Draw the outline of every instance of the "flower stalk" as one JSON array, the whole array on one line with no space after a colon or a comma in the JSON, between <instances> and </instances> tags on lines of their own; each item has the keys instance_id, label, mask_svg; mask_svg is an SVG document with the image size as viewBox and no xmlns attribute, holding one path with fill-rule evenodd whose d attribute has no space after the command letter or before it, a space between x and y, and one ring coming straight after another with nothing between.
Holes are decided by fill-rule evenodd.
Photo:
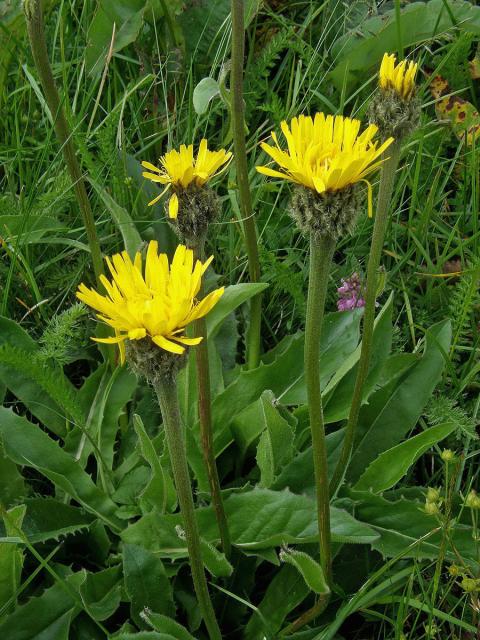
<instances>
[{"instance_id":1,"label":"flower stalk","mask_svg":"<svg viewBox=\"0 0 480 640\"><path fill-rule=\"evenodd\" d=\"M230 557L231 549L231 544L228 524L224 508L214 449L211 403L210 370L209 364L207 327L205 318L203 317L195 321L194 335L203 336L203 340L197 347L195 351L198 395L198 404L200 431L201 446L207 472L212 502L220 535L222 549L226 557ZM199 260L204 261L204 243L202 239L194 249L194 254ZM199 294L203 299L204 293L202 283Z\"/></svg>"},{"instance_id":2,"label":"flower stalk","mask_svg":"<svg viewBox=\"0 0 480 640\"><path fill-rule=\"evenodd\" d=\"M172 466L172 470L183 522L188 550L192 577L200 611L208 631L210 640L221 640L222 636L218 624L210 597L201 554L200 537L194 509L194 505L188 469L185 440L179 412L175 375L158 378L155 384L155 389L159 402L163 417L166 440Z\"/></svg>"},{"instance_id":3,"label":"flower stalk","mask_svg":"<svg viewBox=\"0 0 480 640\"><path fill-rule=\"evenodd\" d=\"M331 569L331 548L330 515L325 432L320 382L320 344L329 272L335 246L335 239L331 236L318 236L312 234L310 240L310 261L305 333L304 362L312 442L316 492L320 555L320 563L328 585L331 585L332 574Z\"/></svg>"},{"instance_id":4,"label":"flower stalk","mask_svg":"<svg viewBox=\"0 0 480 640\"><path fill-rule=\"evenodd\" d=\"M45 35L41 0L24 0L24 10L31 49L46 101L54 121L55 130L73 186L76 197L82 216L88 239L94 273L98 282L104 272L101 252L92 211L87 193L85 184L76 154L70 129L62 106L49 61Z\"/></svg>"},{"instance_id":5,"label":"flower stalk","mask_svg":"<svg viewBox=\"0 0 480 640\"><path fill-rule=\"evenodd\" d=\"M401 151L401 141L395 141L385 153L386 157L381 169L380 185L373 233L367 268L367 276L361 352L349 416L342 448L330 485L330 495L334 495L343 481L352 453L362 400L363 390L368 374L371 357L375 312L378 276L378 272L387 224L393 190L396 171L399 163Z\"/></svg>"},{"instance_id":6,"label":"flower stalk","mask_svg":"<svg viewBox=\"0 0 480 640\"><path fill-rule=\"evenodd\" d=\"M260 282L260 267L256 226L254 218L252 200L249 183L245 136L243 85L244 50L245 42L245 4L243 0L231 0L232 28L231 71L232 117L232 123L234 150L240 206L242 216L245 244L248 258L249 278L252 283ZM250 300L250 320L247 338L247 365L250 370L258 366L260 357L262 297L259 293Z\"/></svg>"}]
</instances>

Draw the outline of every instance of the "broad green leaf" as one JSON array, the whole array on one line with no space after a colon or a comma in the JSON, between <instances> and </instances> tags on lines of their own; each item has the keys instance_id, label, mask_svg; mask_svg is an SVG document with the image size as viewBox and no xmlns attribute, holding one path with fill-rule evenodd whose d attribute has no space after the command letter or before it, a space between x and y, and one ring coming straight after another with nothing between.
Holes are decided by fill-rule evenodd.
<instances>
[{"instance_id":1,"label":"broad green leaf","mask_svg":"<svg viewBox=\"0 0 480 640\"><path fill-rule=\"evenodd\" d=\"M269 286L268 283L241 283L226 287L224 293L218 302L206 318L208 336L210 339L214 337L218 331L223 320L233 312L237 308L248 300L264 290Z\"/></svg>"},{"instance_id":2,"label":"broad green leaf","mask_svg":"<svg viewBox=\"0 0 480 640\"><path fill-rule=\"evenodd\" d=\"M214 447L217 456L228 447L233 440L230 423L243 409L258 399L265 389L270 389L278 401L284 404L296 404L302 399L306 399L304 379L303 350L304 336L299 333L285 343L285 348L275 350L275 357L253 370L240 372L236 379L220 394L215 398L212 404L214 427ZM326 384L345 357L357 347L361 311L349 313L334 313L326 315L322 339L323 369L322 383ZM187 442L189 463L194 471L201 490L208 491L208 482L205 476L203 460L198 445L198 424L191 432L187 430Z\"/></svg>"},{"instance_id":3,"label":"broad green leaf","mask_svg":"<svg viewBox=\"0 0 480 640\"><path fill-rule=\"evenodd\" d=\"M220 94L220 88L218 82L214 79L210 77L204 77L195 87L193 93L193 103L194 109L197 115L202 115L207 111L210 101L216 96Z\"/></svg>"},{"instance_id":4,"label":"broad green leaf","mask_svg":"<svg viewBox=\"0 0 480 640\"><path fill-rule=\"evenodd\" d=\"M413 2L401 8L400 25L396 24L396 9L384 11L363 22L337 40L332 49L332 55L337 64L329 75L338 89L350 92L365 79L365 72L378 68L384 53L395 51L398 45L398 34L400 29L402 46L406 48L437 38L443 33L457 29L480 36L480 8L470 2L459 0L447 3L442 0L431 0L427 2Z\"/></svg>"},{"instance_id":5,"label":"broad green leaf","mask_svg":"<svg viewBox=\"0 0 480 640\"><path fill-rule=\"evenodd\" d=\"M280 553L280 559L284 562L290 564L296 568L302 576L310 590L318 594L328 594L330 590L325 578L322 568L319 563L314 560L310 555L299 550L287 548Z\"/></svg>"},{"instance_id":6,"label":"broad green leaf","mask_svg":"<svg viewBox=\"0 0 480 640\"><path fill-rule=\"evenodd\" d=\"M138 443L141 454L150 467L151 473L150 480L139 496L147 511L154 510L164 514L168 506L170 508L176 503L176 495L172 479L163 468L159 456L153 444L145 430L142 420L139 415L134 415L133 420L134 428L138 438Z\"/></svg>"},{"instance_id":7,"label":"broad green leaf","mask_svg":"<svg viewBox=\"0 0 480 640\"><path fill-rule=\"evenodd\" d=\"M17 214L5 214L0 216L0 233L5 241L11 243L19 243L20 246L24 245L33 244L39 241L47 234L52 235L54 232L65 231L65 225L61 224L57 219L51 216L39 215L30 215L26 216Z\"/></svg>"},{"instance_id":8,"label":"broad green leaf","mask_svg":"<svg viewBox=\"0 0 480 640\"><path fill-rule=\"evenodd\" d=\"M94 452L101 473L109 479L109 473L112 469L115 452L116 437L119 429L119 419L137 386L137 379L127 367L116 367L112 372L109 368L101 366L84 385L79 395L82 402L88 405L85 429L72 428L66 439L65 448L80 461L80 465L84 468L90 455ZM87 430L89 438L84 434Z\"/></svg>"},{"instance_id":9,"label":"broad green leaf","mask_svg":"<svg viewBox=\"0 0 480 640\"><path fill-rule=\"evenodd\" d=\"M290 461L293 455L293 449L294 433L289 423L280 414L275 406L275 398L272 392L265 391L259 400L261 436L258 444L256 457L258 466L261 472L260 485L267 488L272 485L281 468Z\"/></svg>"},{"instance_id":10,"label":"broad green leaf","mask_svg":"<svg viewBox=\"0 0 480 640\"><path fill-rule=\"evenodd\" d=\"M149 611L143 614L144 619L155 631L168 633L176 640L196 640L184 627L174 620L163 615Z\"/></svg>"},{"instance_id":11,"label":"broad green leaf","mask_svg":"<svg viewBox=\"0 0 480 640\"><path fill-rule=\"evenodd\" d=\"M184 34L187 54L195 57L196 62L213 59L220 43L225 23L229 17L231 7L230 0L217 0L213 3L208 0L186 0L184 4L185 10L178 17L178 21L182 28ZM245 23L247 27L260 7L261 0L245 0Z\"/></svg>"},{"instance_id":12,"label":"broad green leaf","mask_svg":"<svg viewBox=\"0 0 480 640\"><path fill-rule=\"evenodd\" d=\"M198 420L198 387L196 361L197 354L197 350L191 350L186 366L179 373L177 380L177 384L180 408L182 419L186 425L194 425ZM223 377L223 364L218 352L216 344L219 333L215 338L207 341L209 365L211 396L213 398L222 393L225 388ZM226 323L221 324L221 329L225 329ZM233 320L231 315L226 320Z\"/></svg>"},{"instance_id":13,"label":"broad green leaf","mask_svg":"<svg viewBox=\"0 0 480 640\"><path fill-rule=\"evenodd\" d=\"M0 638L7 640L68 640L70 625L73 616L77 614L78 610L72 596L63 585L57 583L48 588L40 595L29 599L26 604L20 606L0 624ZM79 572L64 579L70 588L77 590L85 578L85 572Z\"/></svg>"},{"instance_id":14,"label":"broad green leaf","mask_svg":"<svg viewBox=\"0 0 480 640\"><path fill-rule=\"evenodd\" d=\"M87 573L86 578L79 590L82 601L95 620L102 621L112 616L118 608L122 599L122 592L123 584L120 566L116 566L94 573Z\"/></svg>"},{"instance_id":15,"label":"broad green leaf","mask_svg":"<svg viewBox=\"0 0 480 640\"><path fill-rule=\"evenodd\" d=\"M6 456L0 441L0 503L7 508L16 503L25 495L26 489L24 479L16 464Z\"/></svg>"},{"instance_id":16,"label":"broad green leaf","mask_svg":"<svg viewBox=\"0 0 480 640\"><path fill-rule=\"evenodd\" d=\"M0 379L15 396L49 429L57 435L63 436L66 430L66 415L78 424L83 424L84 418L83 413L75 397L75 389L59 367L52 367L36 360L38 345L19 325L12 320L0 316Z\"/></svg>"},{"instance_id":17,"label":"broad green leaf","mask_svg":"<svg viewBox=\"0 0 480 640\"><path fill-rule=\"evenodd\" d=\"M341 365L337 370L322 393L324 400L324 419L327 424L347 418L355 385L361 349L361 342L357 348ZM363 403L367 402L379 380L385 362L391 350L392 336L392 319L393 293L382 308L375 320L373 336L373 343L368 377L364 386L362 397Z\"/></svg>"},{"instance_id":18,"label":"broad green leaf","mask_svg":"<svg viewBox=\"0 0 480 640\"><path fill-rule=\"evenodd\" d=\"M22 546L14 543L4 543L0 542L0 609L13 598L14 605L17 590L20 584L24 556ZM7 511L3 517L3 521L5 528L6 536L18 537L20 528L21 531L26 509L25 505L18 505Z\"/></svg>"},{"instance_id":19,"label":"broad green leaf","mask_svg":"<svg viewBox=\"0 0 480 640\"><path fill-rule=\"evenodd\" d=\"M263 549L284 544L303 544L316 541L318 537L315 502L306 496L295 495L286 490L278 491L256 488L248 492L231 494L224 502L232 543L243 549ZM179 542L175 527L182 524L180 514L168 515L148 514L130 526L121 534L124 541L130 544L142 544L147 548L159 552L167 557L186 557L186 549ZM332 540L344 543L370 543L376 536L375 532L361 524L343 509L331 507ZM211 543L219 541L219 535L212 507L204 507L196 510L198 525L204 539Z\"/></svg>"},{"instance_id":20,"label":"broad green leaf","mask_svg":"<svg viewBox=\"0 0 480 640\"><path fill-rule=\"evenodd\" d=\"M118 531L122 527L122 523L114 515L116 507L112 500L95 485L89 475L84 472L72 456L62 450L60 446L36 425L4 408L0 408L0 437L3 441L6 454L17 464L36 469L78 502L88 511L99 517L114 530Z\"/></svg>"},{"instance_id":21,"label":"broad green leaf","mask_svg":"<svg viewBox=\"0 0 480 640\"><path fill-rule=\"evenodd\" d=\"M102 407L102 420L99 424L99 429L97 434L98 446L104 463L110 471L113 467L117 437L120 426L120 418L127 412L127 405L130 401L137 387L137 377L126 367L117 367L116 371L112 376L111 380L106 388L106 397Z\"/></svg>"},{"instance_id":22,"label":"broad green leaf","mask_svg":"<svg viewBox=\"0 0 480 640\"><path fill-rule=\"evenodd\" d=\"M300 452L296 456L289 464L284 467L271 488L277 490L281 490L287 488L294 493L305 494L313 498L315 493L315 486L312 449L310 445L308 448ZM344 435L344 429L340 429L327 435L326 439L328 472L330 477L333 473L343 441Z\"/></svg>"},{"instance_id":23,"label":"broad green leaf","mask_svg":"<svg viewBox=\"0 0 480 640\"><path fill-rule=\"evenodd\" d=\"M279 631L287 615L300 604L308 595L310 591L303 578L295 568L287 565L282 567L274 576L267 588L262 600L259 604L257 610L251 617L245 628L244 640L264 640L266 633L273 634Z\"/></svg>"},{"instance_id":24,"label":"broad green leaf","mask_svg":"<svg viewBox=\"0 0 480 640\"><path fill-rule=\"evenodd\" d=\"M449 435L456 427L455 423L445 423L430 428L400 444L380 454L369 466L355 485L356 490L369 490L375 493L379 493L392 487L406 474L408 470L418 459L422 455L435 444Z\"/></svg>"},{"instance_id":25,"label":"broad green leaf","mask_svg":"<svg viewBox=\"0 0 480 640\"><path fill-rule=\"evenodd\" d=\"M351 495L354 501L355 516L376 530L380 536L371 543L372 548L379 552L385 557L394 557L398 555L405 557L437 559L442 541L442 533L439 529L437 520L423 511L424 502L405 499L391 501L383 497L367 492L352 491ZM453 550L453 546L464 560L469 562L476 570L478 566L477 545L472 535L473 531L471 527L462 524L452 523L449 532L450 543L447 547L446 557L456 563L457 557Z\"/></svg>"},{"instance_id":26,"label":"broad green leaf","mask_svg":"<svg viewBox=\"0 0 480 640\"><path fill-rule=\"evenodd\" d=\"M134 222L128 212L112 198L106 190L92 180L90 181L112 217L122 236L125 249L133 260L136 252L141 248L142 240Z\"/></svg>"},{"instance_id":27,"label":"broad green leaf","mask_svg":"<svg viewBox=\"0 0 480 640\"><path fill-rule=\"evenodd\" d=\"M114 636L114 640L176 640L176 636L169 633L161 633L154 631L142 631L137 633L121 633Z\"/></svg>"},{"instance_id":28,"label":"broad green leaf","mask_svg":"<svg viewBox=\"0 0 480 640\"><path fill-rule=\"evenodd\" d=\"M355 352L359 339L359 330L360 322L364 309L357 309L347 313L343 312L330 313L326 316L322 330L321 349L321 383L322 392L326 390L328 384L351 354ZM301 360L302 368L300 375L290 385L279 398L285 405L299 405L307 403L307 394L303 366L303 341L299 355ZM336 377L336 382L340 381Z\"/></svg>"},{"instance_id":29,"label":"broad green leaf","mask_svg":"<svg viewBox=\"0 0 480 640\"><path fill-rule=\"evenodd\" d=\"M263 403L262 396L260 398L248 406L237 416L236 415L231 424L231 431L236 444L240 451L242 459L255 442L257 442L265 427L264 418ZM277 414L289 424L291 431L295 431L297 420L284 406L275 401L270 391L269 393Z\"/></svg>"},{"instance_id":30,"label":"broad green leaf","mask_svg":"<svg viewBox=\"0 0 480 640\"><path fill-rule=\"evenodd\" d=\"M200 538L202 558L203 562L208 571L215 577L229 577L233 571L233 567L227 559L225 555L202 537Z\"/></svg>"},{"instance_id":31,"label":"broad green leaf","mask_svg":"<svg viewBox=\"0 0 480 640\"><path fill-rule=\"evenodd\" d=\"M155 554L141 546L129 544L123 544L123 568L125 583L125 587L131 606L131 614L137 625L144 628L145 624L140 614L147 607L155 612L171 616L175 611L171 586L161 559Z\"/></svg>"},{"instance_id":32,"label":"broad green leaf","mask_svg":"<svg viewBox=\"0 0 480 640\"><path fill-rule=\"evenodd\" d=\"M124 47L135 41L142 27L143 23L146 0L116 0L112 3L108 0L99 0L96 11L88 30L85 58L88 72L96 75L101 72L105 64L107 55L112 41L112 37L115 32L113 48L114 53L121 51Z\"/></svg>"},{"instance_id":33,"label":"broad green leaf","mask_svg":"<svg viewBox=\"0 0 480 640\"><path fill-rule=\"evenodd\" d=\"M398 444L415 425L441 376L451 337L451 324L447 321L436 324L427 331L424 352L418 362L410 369L405 377L396 387L388 400L367 431L356 445L348 471L347 476L350 481L356 481L372 461L383 452ZM359 426L360 433L362 433L362 415L360 415Z\"/></svg>"},{"instance_id":34,"label":"broad green leaf","mask_svg":"<svg viewBox=\"0 0 480 640\"><path fill-rule=\"evenodd\" d=\"M89 527L94 522L94 517L79 508L51 498L38 497L25 499L26 513L23 521L22 530L32 544L41 543L51 540L59 540L61 536L76 533ZM7 535L6 531L0 526L0 536Z\"/></svg>"},{"instance_id":35,"label":"broad green leaf","mask_svg":"<svg viewBox=\"0 0 480 640\"><path fill-rule=\"evenodd\" d=\"M127 505L134 505L138 506L138 512L140 512L139 498L148 485L151 477L151 473L148 467L142 464L125 473L118 484L116 489L112 496L113 500L118 504Z\"/></svg>"}]
</instances>

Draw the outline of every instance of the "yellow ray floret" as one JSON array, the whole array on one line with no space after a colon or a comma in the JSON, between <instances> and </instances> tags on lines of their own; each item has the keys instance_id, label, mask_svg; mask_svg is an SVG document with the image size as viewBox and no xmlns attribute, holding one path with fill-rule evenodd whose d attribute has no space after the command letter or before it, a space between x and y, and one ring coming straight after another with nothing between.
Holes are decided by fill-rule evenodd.
<instances>
[{"instance_id":1,"label":"yellow ray floret","mask_svg":"<svg viewBox=\"0 0 480 640\"><path fill-rule=\"evenodd\" d=\"M418 68L418 65L412 61L408 62L405 59L396 66L396 56L393 54L384 54L380 68L379 77L379 84L381 88L385 90L392 89L404 99L410 98L415 89L415 79Z\"/></svg>"},{"instance_id":2,"label":"yellow ray floret","mask_svg":"<svg viewBox=\"0 0 480 640\"><path fill-rule=\"evenodd\" d=\"M158 254L158 242L150 241L143 270L141 253L136 254L134 262L125 251L106 260L112 279L101 276L101 281L107 295L102 294L81 284L77 292L77 297L96 311L98 318L115 329L115 336L107 338L92 338L98 342L119 344L122 364L124 360L123 341L128 340L140 340L147 337L160 348L176 354L183 354L185 346L197 345L203 337L188 338L184 335L185 327L195 320L204 316L212 309L224 292L224 287L214 290L199 302L196 297L201 287L202 277L214 256L203 263L197 259L194 264L193 252L182 245L178 246L170 265L166 254Z\"/></svg>"},{"instance_id":3,"label":"yellow ray floret","mask_svg":"<svg viewBox=\"0 0 480 640\"><path fill-rule=\"evenodd\" d=\"M337 191L363 180L382 163L380 157L392 142L392 137L379 146L373 140L377 130L376 125L370 125L360 134L361 121L341 116L334 116L317 113L314 118L302 115L292 120L289 126L284 120L280 125L288 146L287 150L281 150L275 131L271 133L275 146L265 143L261 144L262 149L277 163L280 171L267 166L256 166L257 170L264 175L281 178L300 184L319 193Z\"/></svg>"},{"instance_id":4,"label":"yellow ray floret","mask_svg":"<svg viewBox=\"0 0 480 640\"><path fill-rule=\"evenodd\" d=\"M167 189L172 187L176 190L185 189L191 184L201 187L225 167L233 155L224 149L213 151L209 150L207 140L202 138L196 158L194 156L193 145L181 145L179 150L172 150L160 158L160 168L144 160L141 165L148 170L141 175L146 178L166 186L162 193L151 201L149 205L155 204ZM176 192L170 199L169 206L169 216L174 219L178 216L179 204Z\"/></svg>"}]
</instances>

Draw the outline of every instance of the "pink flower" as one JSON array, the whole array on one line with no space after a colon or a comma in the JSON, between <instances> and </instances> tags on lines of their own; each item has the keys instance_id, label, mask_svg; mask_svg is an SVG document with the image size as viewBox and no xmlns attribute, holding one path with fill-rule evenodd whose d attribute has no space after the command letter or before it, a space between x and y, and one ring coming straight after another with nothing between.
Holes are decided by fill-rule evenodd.
<instances>
[{"instance_id":1,"label":"pink flower","mask_svg":"<svg viewBox=\"0 0 480 640\"><path fill-rule=\"evenodd\" d=\"M342 284L337 290L338 296L337 307L339 311L346 311L365 306L365 301L362 295L362 285L359 274L355 272L348 278L341 280Z\"/></svg>"}]
</instances>

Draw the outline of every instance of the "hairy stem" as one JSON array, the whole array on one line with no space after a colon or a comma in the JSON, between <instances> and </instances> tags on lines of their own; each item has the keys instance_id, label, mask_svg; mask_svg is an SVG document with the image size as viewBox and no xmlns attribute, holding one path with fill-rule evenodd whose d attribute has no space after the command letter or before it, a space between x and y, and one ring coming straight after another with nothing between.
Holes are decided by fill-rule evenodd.
<instances>
[{"instance_id":1,"label":"hairy stem","mask_svg":"<svg viewBox=\"0 0 480 640\"><path fill-rule=\"evenodd\" d=\"M24 9L31 48L35 64L45 96L46 101L54 121L55 130L72 182L76 197L82 216L88 239L94 273L98 280L103 271L102 255L96 231L94 219L81 170L77 159L70 129L68 125L55 83L48 56L45 35L41 0L24 0Z\"/></svg>"},{"instance_id":2,"label":"hairy stem","mask_svg":"<svg viewBox=\"0 0 480 640\"><path fill-rule=\"evenodd\" d=\"M231 6L232 22L231 77L232 111L232 122L234 149L240 205L243 223L244 235L248 261L250 281L254 283L260 281L260 267L256 227L254 217L248 174L245 135L243 88L243 74L245 33L244 14L245 4L244 0L232 0ZM262 298L261 294L257 294L250 300L250 320L247 338L247 365L250 370L258 366L260 357Z\"/></svg>"},{"instance_id":3,"label":"hairy stem","mask_svg":"<svg viewBox=\"0 0 480 640\"><path fill-rule=\"evenodd\" d=\"M330 485L330 494L334 495L343 481L352 453L355 436L362 400L363 390L368 374L371 356L376 302L378 271L388 219L388 214L393 191L395 174L399 163L401 147L399 141L395 141L386 152L389 156L382 166L379 193L373 233L367 268L367 277L361 351L351 406L342 449Z\"/></svg>"},{"instance_id":4,"label":"hairy stem","mask_svg":"<svg viewBox=\"0 0 480 640\"><path fill-rule=\"evenodd\" d=\"M305 335L304 363L313 451L320 553L320 562L328 585L331 585L331 569L330 516L325 432L320 384L320 344L329 272L335 245L334 239L329 236L316 237L312 234L310 244L310 262Z\"/></svg>"},{"instance_id":5,"label":"hairy stem","mask_svg":"<svg viewBox=\"0 0 480 640\"><path fill-rule=\"evenodd\" d=\"M212 502L220 535L223 552L229 558L231 551L231 545L228 525L223 503L213 444L213 429L211 407L211 398L210 375L207 335L207 327L205 317L201 317L195 323L195 336L203 336L202 342L195 347L195 353L197 377L199 419L202 452L207 470ZM200 260L204 259L203 241L194 249L195 256ZM203 298L203 283L198 297Z\"/></svg>"},{"instance_id":6,"label":"hairy stem","mask_svg":"<svg viewBox=\"0 0 480 640\"><path fill-rule=\"evenodd\" d=\"M218 624L210 597L202 559L199 532L195 514L193 498L188 469L185 439L179 411L175 377L165 378L155 384L155 390L157 394L163 418L166 440L171 462L173 475L184 526L192 577L200 611L208 631L211 640L221 640L222 636Z\"/></svg>"}]
</instances>

